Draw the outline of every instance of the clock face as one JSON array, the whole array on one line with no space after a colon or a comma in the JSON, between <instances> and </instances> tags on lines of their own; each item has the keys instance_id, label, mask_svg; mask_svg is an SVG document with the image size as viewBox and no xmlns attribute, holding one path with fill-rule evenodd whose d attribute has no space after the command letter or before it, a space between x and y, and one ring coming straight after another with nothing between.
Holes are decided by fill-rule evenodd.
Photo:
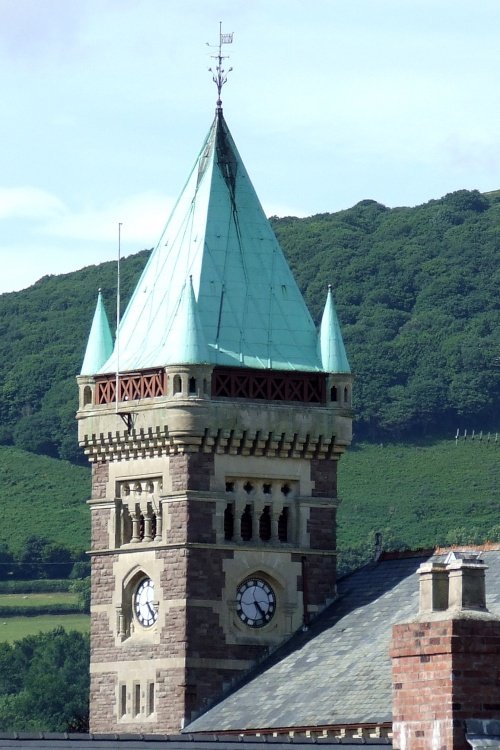
<instances>
[{"instance_id":1,"label":"clock face","mask_svg":"<svg viewBox=\"0 0 500 750\"><path fill-rule=\"evenodd\" d=\"M143 627L151 627L156 622L158 615L157 608L154 603L154 584L150 578L141 581L136 590L134 597L134 608L137 619Z\"/></svg>"},{"instance_id":2,"label":"clock face","mask_svg":"<svg viewBox=\"0 0 500 750\"><path fill-rule=\"evenodd\" d=\"M237 590L237 614L244 623L250 627L257 628L265 626L273 618L276 608L276 597L274 592L270 585L262 579L256 578L250 578L241 583Z\"/></svg>"}]
</instances>

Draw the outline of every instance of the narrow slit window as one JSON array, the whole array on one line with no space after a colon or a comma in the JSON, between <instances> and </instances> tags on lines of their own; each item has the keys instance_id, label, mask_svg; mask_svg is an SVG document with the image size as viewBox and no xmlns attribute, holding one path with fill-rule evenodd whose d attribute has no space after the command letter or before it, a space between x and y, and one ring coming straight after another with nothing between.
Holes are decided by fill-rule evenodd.
<instances>
[{"instance_id":1,"label":"narrow slit window","mask_svg":"<svg viewBox=\"0 0 500 750\"><path fill-rule=\"evenodd\" d=\"M181 381L181 379L179 375L175 375L173 381L173 394L177 394L181 393L182 386Z\"/></svg>"},{"instance_id":2,"label":"narrow slit window","mask_svg":"<svg viewBox=\"0 0 500 750\"><path fill-rule=\"evenodd\" d=\"M271 538L271 519L270 508L269 506L265 506L259 520L259 535L261 540L265 541L269 541Z\"/></svg>"},{"instance_id":3,"label":"narrow slit window","mask_svg":"<svg viewBox=\"0 0 500 750\"><path fill-rule=\"evenodd\" d=\"M338 400L338 395L336 386L332 386L331 389L330 394L330 398L332 402L337 402Z\"/></svg>"},{"instance_id":4,"label":"narrow slit window","mask_svg":"<svg viewBox=\"0 0 500 750\"><path fill-rule=\"evenodd\" d=\"M225 510L224 515L224 536L225 540L232 540L234 533L234 522L233 505L230 503L228 503Z\"/></svg>"},{"instance_id":5,"label":"narrow slit window","mask_svg":"<svg viewBox=\"0 0 500 750\"><path fill-rule=\"evenodd\" d=\"M135 717L140 715L141 691L141 687L139 683L134 684L134 713Z\"/></svg>"},{"instance_id":6,"label":"narrow slit window","mask_svg":"<svg viewBox=\"0 0 500 750\"><path fill-rule=\"evenodd\" d=\"M278 522L278 537L281 542L288 542L288 521L289 511L288 507L284 507L279 517Z\"/></svg>"},{"instance_id":7,"label":"narrow slit window","mask_svg":"<svg viewBox=\"0 0 500 750\"><path fill-rule=\"evenodd\" d=\"M248 541L252 539L252 513L251 506L247 505L241 517L241 539L244 541Z\"/></svg>"},{"instance_id":8,"label":"narrow slit window","mask_svg":"<svg viewBox=\"0 0 500 750\"><path fill-rule=\"evenodd\" d=\"M120 685L120 716L124 717L127 713L127 689L125 684Z\"/></svg>"},{"instance_id":9,"label":"narrow slit window","mask_svg":"<svg viewBox=\"0 0 500 750\"><path fill-rule=\"evenodd\" d=\"M155 683L151 681L148 685L148 699L147 703L148 715L154 714L155 708Z\"/></svg>"},{"instance_id":10,"label":"narrow slit window","mask_svg":"<svg viewBox=\"0 0 500 750\"><path fill-rule=\"evenodd\" d=\"M194 377L190 377L192 378L189 378L189 394L191 395L195 395L196 393L196 380Z\"/></svg>"}]
</instances>

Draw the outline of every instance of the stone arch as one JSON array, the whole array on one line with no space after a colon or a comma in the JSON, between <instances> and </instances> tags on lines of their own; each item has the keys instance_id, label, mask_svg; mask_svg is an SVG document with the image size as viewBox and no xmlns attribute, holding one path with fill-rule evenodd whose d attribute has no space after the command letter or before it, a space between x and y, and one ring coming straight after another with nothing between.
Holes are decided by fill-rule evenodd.
<instances>
[{"instance_id":1,"label":"stone arch","mask_svg":"<svg viewBox=\"0 0 500 750\"><path fill-rule=\"evenodd\" d=\"M134 623L133 600L135 592L137 588L144 579L152 578L147 571L140 565L133 566L122 580L122 595L121 618L122 622L120 635L123 637L129 637L134 631ZM117 626L120 630L120 625Z\"/></svg>"}]
</instances>

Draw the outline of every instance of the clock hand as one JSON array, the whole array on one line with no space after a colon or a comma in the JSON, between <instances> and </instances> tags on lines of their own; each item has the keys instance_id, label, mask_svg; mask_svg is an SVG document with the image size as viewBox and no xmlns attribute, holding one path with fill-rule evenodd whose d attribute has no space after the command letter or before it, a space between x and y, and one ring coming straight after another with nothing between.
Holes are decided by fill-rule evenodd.
<instances>
[{"instance_id":1,"label":"clock hand","mask_svg":"<svg viewBox=\"0 0 500 750\"><path fill-rule=\"evenodd\" d=\"M254 593L254 604L256 608L259 612L262 618L265 618L266 613L262 608L255 595Z\"/></svg>"},{"instance_id":2,"label":"clock hand","mask_svg":"<svg viewBox=\"0 0 500 750\"><path fill-rule=\"evenodd\" d=\"M148 608L152 616L155 617L156 615L156 611L151 605L149 602L146 602Z\"/></svg>"}]
</instances>

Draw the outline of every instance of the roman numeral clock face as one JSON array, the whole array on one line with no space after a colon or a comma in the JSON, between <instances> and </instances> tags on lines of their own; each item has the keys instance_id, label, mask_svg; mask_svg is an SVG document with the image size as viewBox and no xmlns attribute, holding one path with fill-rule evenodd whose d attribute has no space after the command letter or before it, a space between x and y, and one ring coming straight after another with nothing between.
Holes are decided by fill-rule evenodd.
<instances>
[{"instance_id":1,"label":"roman numeral clock face","mask_svg":"<svg viewBox=\"0 0 500 750\"><path fill-rule=\"evenodd\" d=\"M276 597L274 592L270 585L262 579L256 578L250 578L241 583L237 590L237 613L240 619L248 626L254 628L262 627L269 623L275 614L276 606Z\"/></svg>"},{"instance_id":2,"label":"roman numeral clock face","mask_svg":"<svg viewBox=\"0 0 500 750\"><path fill-rule=\"evenodd\" d=\"M143 579L137 588L134 597L134 608L137 619L142 626L147 628L152 626L156 621L158 616L158 612L154 602L154 585L151 579Z\"/></svg>"}]
</instances>

